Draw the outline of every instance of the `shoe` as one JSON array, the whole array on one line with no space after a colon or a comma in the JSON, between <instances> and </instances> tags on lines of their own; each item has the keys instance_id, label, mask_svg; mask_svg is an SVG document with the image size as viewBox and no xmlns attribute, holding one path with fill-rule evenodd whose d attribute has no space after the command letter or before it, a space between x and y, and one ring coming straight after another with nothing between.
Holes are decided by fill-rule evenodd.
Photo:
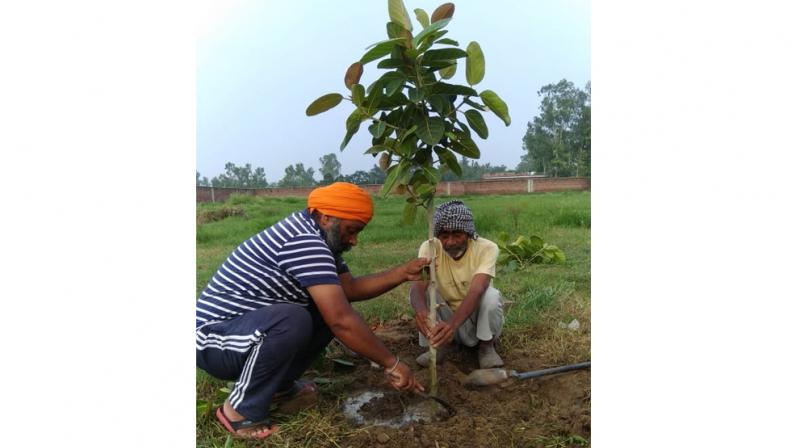
<instances>
[{"instance_id":1,"label":"shoe","mask_svg":"<svg viewBox=\"0 0 800 448\"><path fill-rule=\"evenodd\" d=\"M486 346L480 344L478 356L479 363L480 369L487 369L496 367L500 367L504 365L502 358L498 355L494 348L494 344Z\"/></svg>"},{"instance_id":2,"label":"shoe","mask_svg":"<svg viewBox=\"0 0 800 448\"><path fill-rule=\"evenodd\" d=\"M436 361L437 365L440 365L443 361L446 355L453 347L448 346L437 348ZM417 357L416 360L417 364L423 367L428 367L429 361L430 351L426 350L426 351Z\"/></svg>"}]
</instances>

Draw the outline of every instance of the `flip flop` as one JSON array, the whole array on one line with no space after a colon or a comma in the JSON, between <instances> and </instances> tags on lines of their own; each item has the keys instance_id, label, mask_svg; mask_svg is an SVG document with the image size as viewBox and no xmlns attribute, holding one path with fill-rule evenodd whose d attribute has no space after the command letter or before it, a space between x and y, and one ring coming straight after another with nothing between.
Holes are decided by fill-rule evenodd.
<instances>
[{"instance_id":1,"label":"flip flop","mask_svg":"<svg viewBox=\"0 0 800 448\"><path fill-rule=\"evenodd\" d=\"M264 439L277 431L278 427L272 424L271 420L267 418L257 421L253 421L246 419L241 421L231 422L225 415L222 406L217 409L216 414L217 419L222 423L226 430L233 434L234 437L249 439L255 439L259 440ZM266 432L262 432L257 430L246 434L241 434L237 432L238 430L254 428L258 427L266 427L270 429ZM259 435L254 435L257 433L262 433Z\"/></svg>"},{"instance_id":2,"label":"flip flop","mask_svg":"<svg viewBox=\"0 0 800 448\"><path fill-rule=\"evenodd\" d=\"M293 414L313 407L317 402L317 386L312 380L296 380L292 387L287 390L275 393L273 396L272 402L278 407L274 411L284 414Z\"/></svg>"}]
</instances>

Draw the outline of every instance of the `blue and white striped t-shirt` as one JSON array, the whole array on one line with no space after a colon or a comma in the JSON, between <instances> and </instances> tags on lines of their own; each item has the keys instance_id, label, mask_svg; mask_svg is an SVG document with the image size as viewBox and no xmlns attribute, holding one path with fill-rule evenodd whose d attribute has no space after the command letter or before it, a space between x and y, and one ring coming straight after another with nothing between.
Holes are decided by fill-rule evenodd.
<instances>
[{"instance_id":1,"label":"blue and white striped t-shirt","mask_svg":"<svg viewBox=\"0 0 800 448\"><path fill-rule=\"evenodd\" d=\"M307 306L311 299L306 287L322 284L341 284L338 275L349 270L341 257L335 257L325 242L324 234L305 209L304 211L296 212L240 244L223 263L201 294L196 303L196 326L210 322L231 319L252 310L278 303L292 303Z\"/></svg>"}]
</instances>

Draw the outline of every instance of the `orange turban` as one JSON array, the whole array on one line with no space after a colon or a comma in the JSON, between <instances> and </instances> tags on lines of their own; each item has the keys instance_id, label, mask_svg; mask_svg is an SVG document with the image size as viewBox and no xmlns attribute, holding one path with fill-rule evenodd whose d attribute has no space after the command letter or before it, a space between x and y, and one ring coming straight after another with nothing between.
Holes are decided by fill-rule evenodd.
<instances>
[{"instance_id":1,"label":"orange turban","mask_svg":"<svg viewBox=\"0 0 800 448\"><path fill-rule=\"evenodd\" d=\"M370 195L363 189L353 184L345 182L336 182L327 186L314 189L309 195L307 206L310 211L318 210L327 215L343 219L356 220L367 224L371 219L373 215L373 204Z\"/></svg>"}]
</instances>

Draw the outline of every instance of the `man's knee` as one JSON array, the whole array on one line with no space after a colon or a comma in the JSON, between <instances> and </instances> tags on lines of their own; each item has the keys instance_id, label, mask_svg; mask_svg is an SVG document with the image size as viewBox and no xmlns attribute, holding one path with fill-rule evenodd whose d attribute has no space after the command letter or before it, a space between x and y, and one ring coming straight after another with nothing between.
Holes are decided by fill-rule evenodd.
<instances>
[{"instance_id":1,"label":"man's knee","mask_svg":"<svg viewBox=\"0 0 800 448\"><path fill-rule=\"evenodd\" d=\"M502 296L498 290L490 286L484 293L480 301L480 308L482 312L502 312Z\"/></svg>"},{"instance_id":2,"label":"man's knee","mask_svg":"<svg viewBox=\"0 0 800 448\"><path fill-rule=\"evenodd\" d=\"M273 317L277 318L273 326L267 330L265 338L276 337L280 337L288 344L294 344L298 347L304 346L310 342L313 331L313 324L311 315L309 311L303 307L295 305L285 304L271 306L266 308L272 308Z\"/></svg>"}]
</instances>

